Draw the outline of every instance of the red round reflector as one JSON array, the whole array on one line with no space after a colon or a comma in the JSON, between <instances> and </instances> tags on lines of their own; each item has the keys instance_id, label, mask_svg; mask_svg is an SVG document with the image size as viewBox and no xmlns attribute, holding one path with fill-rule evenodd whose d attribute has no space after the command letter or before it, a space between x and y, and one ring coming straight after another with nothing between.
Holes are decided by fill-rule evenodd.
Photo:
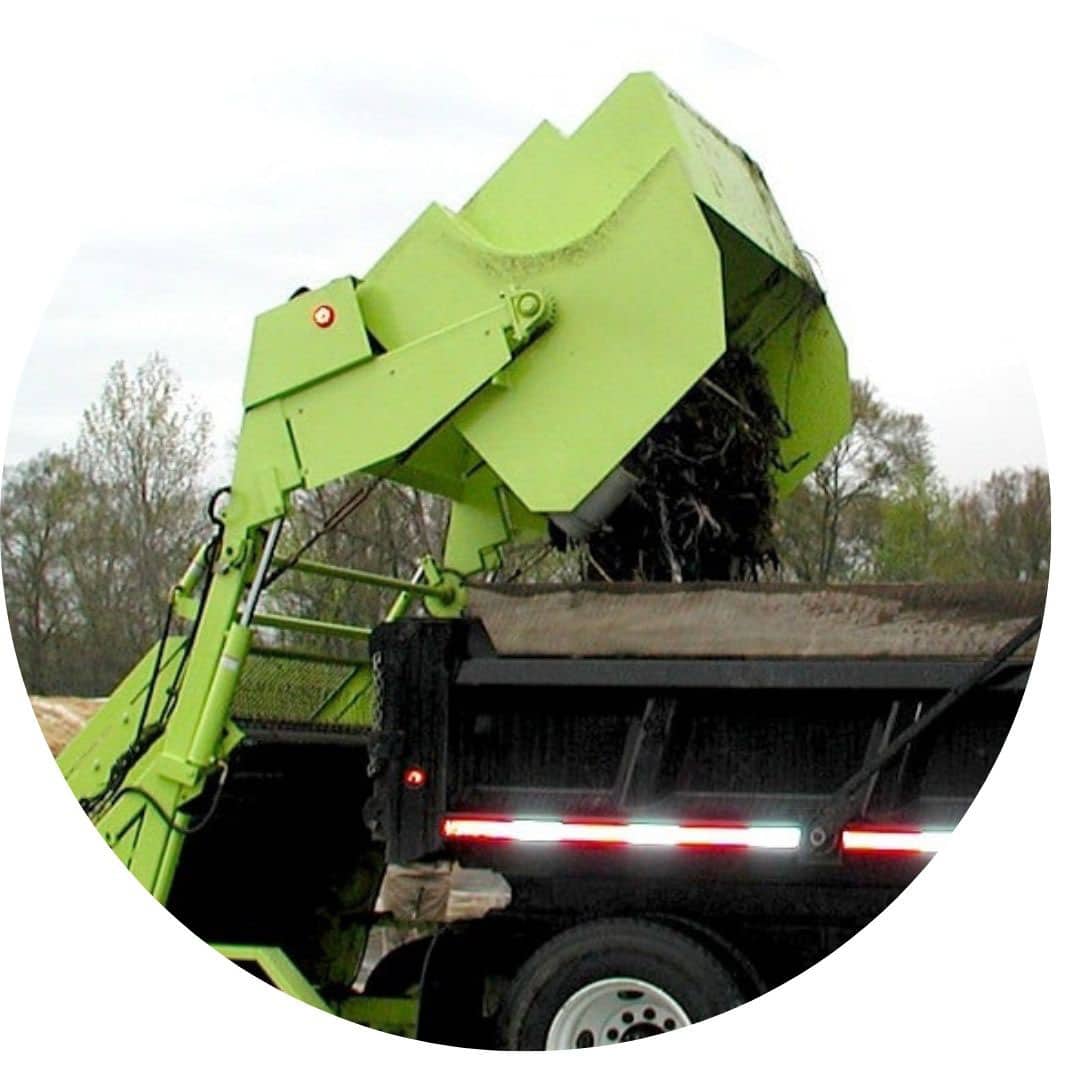
<instances>
[{"instance_id":1,"label":"red round reflector","mask_svg":"<svg viewBox=\"0 0 1080 1080\"><path fill-rule=\"evenodd\" d=\"M333 307L327 304L322 304L315 308L312 314L312 319L315 325L320 328L328 328L335 322L336 314Z\"/></svg>"},{"instance_id":2,"label":"red round reflector","mask_svg":"<svg viewBox=\"0 0 1080 1080\"><path fill-rule=\"evenodd\" d=\"M405 770L403 777L403 782L405 787L410 789L417 790L422 788L426 785L428 777L426 772L421 766L411 766Z\"/></svg>"}]
</instances>

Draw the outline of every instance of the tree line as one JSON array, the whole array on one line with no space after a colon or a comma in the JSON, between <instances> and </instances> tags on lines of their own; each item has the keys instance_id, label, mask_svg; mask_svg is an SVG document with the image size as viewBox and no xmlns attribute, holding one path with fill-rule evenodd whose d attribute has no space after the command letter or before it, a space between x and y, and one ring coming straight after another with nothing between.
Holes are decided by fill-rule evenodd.
<instances>
[{"instance_id":1,"label":"tree line","mask_svg":"<svg viewBox=\"0 0 1080 1080\"><path fill-rule=\"evenodd\" d=\"M210 527L207 515L213 447L210 413L186 396L165 359L154 355L134 369L114 364L97 399L84 413L75 446L47 450L4 470L0 511L0 547L5 595L13 642L24 679L31 693L97 696L109 693L160 634L170 590ZM792 496L774 508L778 579L804 582L1032 580L1047 577L1050 551L1050 498L1047 472L1036 467L996 471L984 483L965 489L950 488L937 469L925 418L888 407L869 382L853 384L855 421L852 431ZM310 545L306 557L408 577L423 554L439 552L447 512L443 501L393 483L350 479L295 496L283 553L308 543L349 499L362 504L340 524ZM273 604L292 613L358 624L378 619L386 598L330 579L289 574L274 589ZM581 553L539 548L512 554L500 575L503 580L578 580L588 575Z\"/></svg>"},{"instance_id":2,"label":"tree line","mask_svg":"<svg viewBox=\"0 0 1080 1080\"><path fill-rule=\"evenodd\" d=\"M922 415L895 410L886 404L868 381L853 382L853 428L793 495L777 506L776 538L782 578L809 582L910 581L962 582L979 581L1033 581L1047 578L1050 558L1050 485L1046 469L1026 467L994 471L983 483L963 489L949 486L935 464L928 425Z\"/></svg>"}]
</instances>

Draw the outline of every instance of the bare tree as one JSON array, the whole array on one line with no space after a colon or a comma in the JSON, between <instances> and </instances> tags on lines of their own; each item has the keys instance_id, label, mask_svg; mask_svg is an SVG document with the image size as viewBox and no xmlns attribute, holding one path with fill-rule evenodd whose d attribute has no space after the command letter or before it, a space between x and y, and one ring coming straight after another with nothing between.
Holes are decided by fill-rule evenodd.
<instances>
[{"instance_id":1,"label":"bare tree","mask_svg":"<svg viewBox=\"0 0 1080 1080\"><path fill-rule=\"evenodd\" d=\"M1049 570L1051 521L1049 476L1045 469L1028 467L1022 470L1013 469L997 471L980 487L960 494L956 499L955 526L965 557L965 576L990 580L1031 580L1046 579Z\"/></svg>"},{"instance_id":2,"label":"bare tree","mask_svg":"<svg viewBox=\"0 0 1080 1080\"><path fill-rule=\"evenodd\" d=\"M14 647L26 685L32 694L71 690L65 654L80 621L72 593L70 568L71 534L79 502L85 497L86 483L69 453L46 451L5 471L0 516L2 523L3 582Z\"/></svg>"},{"instance_id":3,"label":"bare tree","mask_svg":"<svg viewBox=\"0 0 1080 1080\"><path fill-rule=\"evenodd\" d=\"M155 354L132 372L121 362L111 368L100 396L84 413L75 459L86 486L72 516L70 570L75 604L86 626L86 645L103 688L109 690L156 638L171 589L206 529L204 472L211 446L209 414L182 396L179 380L163 358Z\"/></svg>"}]
</instances>

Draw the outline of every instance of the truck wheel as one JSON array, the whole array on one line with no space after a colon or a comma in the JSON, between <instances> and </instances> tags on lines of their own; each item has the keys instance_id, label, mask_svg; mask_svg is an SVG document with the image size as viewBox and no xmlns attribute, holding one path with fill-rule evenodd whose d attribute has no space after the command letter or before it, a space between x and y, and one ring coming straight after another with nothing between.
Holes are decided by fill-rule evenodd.
<instances>
[{"instance_id":1,"label":"truck wheel","mask_svg":"<svg viewBox=\"0 0 1080 1080\"><path fill-rule=\"evenodd\" d=\"M648 920L621 918L584 923L556 936L530 957L512 982L501 1016L500 1041L505 1050L554 1050L592 1047L632 1041L687 1026L737 1006L745 1000L734 978L711 953L686 935Z\"/></svg>"}]
</instances>

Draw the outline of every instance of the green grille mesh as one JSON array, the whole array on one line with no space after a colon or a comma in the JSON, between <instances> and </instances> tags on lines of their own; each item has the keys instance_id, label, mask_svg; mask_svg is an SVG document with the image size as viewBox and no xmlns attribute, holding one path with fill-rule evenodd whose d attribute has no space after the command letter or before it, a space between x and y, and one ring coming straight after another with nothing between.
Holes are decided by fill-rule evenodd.
<instances>
[{"instance_id":1,"label":"green grille mesh","mask_svg":"<svg viewBox=\"0 0 1080 1080\"><path fill-rule=\"evenodd\" d=\"M281 655L268 655L253 652L245 662L233 704L233 718L240 722L247 720L263 724L291 724L351 727L366 725L369 721L372 690L367 679L356 679L348 689L344 689L347 681L366 669L366 663L340 663Z\"/></svg>"}]
</instances>

